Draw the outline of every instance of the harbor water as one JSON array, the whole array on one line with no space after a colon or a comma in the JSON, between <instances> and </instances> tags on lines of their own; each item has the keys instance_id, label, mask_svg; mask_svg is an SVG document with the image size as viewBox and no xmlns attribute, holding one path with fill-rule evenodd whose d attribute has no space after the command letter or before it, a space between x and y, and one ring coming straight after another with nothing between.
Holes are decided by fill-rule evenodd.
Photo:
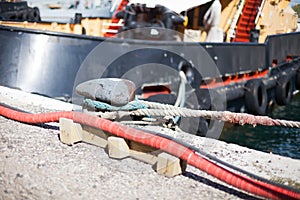
<instances>
[{"instance_id":1,"label":"harbor water","mask_svg":"<svg viewBox=\"0 0 300 200\"><path fill-rule=\"evenodd\" d=\"M300 159L300 129L295 128L275 127L269 127L259 126L255 127L251 126L237 126L229 126L225 127L223 131L220 139L229 143L233 143L237 144L254 149L270 153L270 152L284 156L291 157L291 158ZM289 120L300 121L300 95L299 93L295 96L294 96L292 101L289 105L285 106L278 106L274 107L269 115L270 117L278 119L284 119Z\"/></svg>"}]
</instances>

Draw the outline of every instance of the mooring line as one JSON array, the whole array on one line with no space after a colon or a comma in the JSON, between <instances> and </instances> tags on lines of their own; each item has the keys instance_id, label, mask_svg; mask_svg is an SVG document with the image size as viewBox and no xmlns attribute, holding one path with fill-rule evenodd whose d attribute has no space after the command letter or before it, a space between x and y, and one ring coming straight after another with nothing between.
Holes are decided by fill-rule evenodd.
<instances>
[{"instance_id":1,"label":"mooring line","mask_svg":"<svg viewBox=\"0 0 300 200\"><path fill-rule=\"evenodd\" d=\"M300 122L294 121L277 119L273 119L267 116L257 116L245 113L236 113L228 111L215 111L199 110L195 110L184 108L173 107L169 109L140 109L133 111L129 112L130 114L136 116L153 116L151 117L160 116L170 116L193 117L202 117L208 119L216 120L220 120L226 122L234 123L238 124L243 125L247 124L255 126L259 125L270 126L282 126L294 128L300 128Z\"/></svg>"},{"instance_id":2,"label":"mooring line","mask_svg":"<svg viewBox=\"0 0 300 200\"><path fill-rule=\"evenodd\" d=\"M216 120L220 120L226 122L242 125L248 124L254 126L260 125L267 126L281 126L293 128L300 128L300 122L290 120L274 119L270 117L266 116L258 116L250 114L244 113L238 113L227 111L196 110L185 108L177 107L172 105L146 101L140 100L135 100L131 102L124 106L118 108L105 106L106 104L102 102L87 99L83 102L90 107L102 110L109 111L107 112L99 112L99 115L102 117L111 119L120 118L126 116L141 116L162 117L169 116L192 117L201 117L207 119ZM96 116L98 112L93 112Z\"/></svg>"}]
</instances>

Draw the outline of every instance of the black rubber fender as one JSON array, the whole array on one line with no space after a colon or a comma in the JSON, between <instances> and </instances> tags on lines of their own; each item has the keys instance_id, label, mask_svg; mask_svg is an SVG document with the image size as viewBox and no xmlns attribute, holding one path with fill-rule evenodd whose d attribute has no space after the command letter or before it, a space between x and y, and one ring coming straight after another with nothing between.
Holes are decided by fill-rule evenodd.
<instances>
[{"instance_id":1,"label":"black rubber fender","mask_svg":"<svg viewBox=\"0 0 300 200\"><path fill-rule=\"evenodd\" d=\"M253 79L255 80L250 80L246 83L245 100L245 105L248 112L252 114L259 115L265 115L267 110L268 100L267 91L266 87L263 82L259 79Z\"/></svg>"},{"instance_id":2,"label":"black rubber fender","mask_svg":"<svg viewBox=\"0 0 300 200\"><path fill-rule=\"evenodd\" d=\"M284 75L278 78L276 86L275 91L275 99L277 104L280 105L285 105L289 104L292 98L293 94L292 77L289 75Z\"/></svg>"},{"instance_id":3,"label":"black rubber fender","mask_svg":"<svg viewBox=\"0 0 300 200\"><path fill-rule=\"evenodd\" d=\"M32 18L33 16L33 21L39 22L40 20L41 22L40 12L38 7L34 7L33 10L32 16L33 14Z\"/></svg>"},{"instance_id":4,"label":"black rubber fender","mask_svg":"<svg viewBox=\"0 0 300 200\"><path fill-rule=\"evenodd\" d=\"M298 70L296 76L295 86L297 90L300 90L300 70Z\"/></svg>"}]
</instances>

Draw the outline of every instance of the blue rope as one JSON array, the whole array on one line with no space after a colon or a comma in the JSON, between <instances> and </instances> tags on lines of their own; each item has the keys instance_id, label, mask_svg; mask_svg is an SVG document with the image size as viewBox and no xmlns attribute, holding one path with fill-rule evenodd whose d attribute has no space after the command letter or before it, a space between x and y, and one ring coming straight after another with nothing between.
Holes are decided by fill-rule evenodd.
<instances>
[{"instance_id":1,"label":"blue rope","mask_svg":"<svg viewBox=\"0 0 300 200\"><path fill-rule=\"evenodd\" d=\"M180 85L180 86L182 90L182 94L181 101L179 107L182 108L184 107L185 101L185 96L186 90L185 83L182 79ZM177 124L178 124L178 122L180 118L180 116L175 116L174 119L174 123Z\"/></svg>"},{"instance_id":2,"label":"blue rope","mask_svg":"<svg viewBox=\"0 0 300 200\"><path fill-rule=\"evenodd\" d=\"M87 106L95 108L100 110L115 111L128 111L140 109L146 109L147 107L146 105L141 102L142 101L136 100L132 101L127 104L123 106L117 107L118 106L113 106L106 103L93 100L89 99L85 99L84 102Z\"/></svg>"}]
</instances>

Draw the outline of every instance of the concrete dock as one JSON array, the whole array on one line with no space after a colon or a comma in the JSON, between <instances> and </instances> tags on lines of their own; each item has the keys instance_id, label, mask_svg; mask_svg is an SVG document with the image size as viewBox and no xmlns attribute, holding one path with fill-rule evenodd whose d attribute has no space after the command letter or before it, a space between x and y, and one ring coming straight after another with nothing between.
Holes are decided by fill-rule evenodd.
<instances>
[{"instance_id":1,"label":"concrete dock","mask_svg":"<svg viewBox=\"0 0 300 200\"><path fill-rule=\"evenodd\" d=\"M152 169L151 165L129 158L118 160L109 158L105 149L84 143L80 143L70 146L61 143L58 137L59 133L59 124L55 123L39 126L28 125L0 117L0 199L257 199L258 197L232 187L205 173L192 167L188 166L185 173L172 178L168 178L158 174ZM181 132L174 132L166 128L156 127L156 131L172 135L215 156L220 159L245 170L265 178L298 188L300 188L300 160L262 152L212 139L199 137ZM56 100L0 86L0 102L33 113L41 113L62 110L77 110L81 107Z\"/></svg>"}]
</instances>

